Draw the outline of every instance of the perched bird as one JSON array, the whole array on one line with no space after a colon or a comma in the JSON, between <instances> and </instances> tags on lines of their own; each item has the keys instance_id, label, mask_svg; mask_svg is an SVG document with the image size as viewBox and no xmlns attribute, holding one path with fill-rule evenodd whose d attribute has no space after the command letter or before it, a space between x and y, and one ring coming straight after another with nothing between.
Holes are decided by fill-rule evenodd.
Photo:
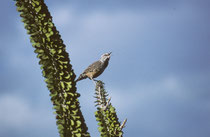
<instances>
[{"instance_id":1,"label":"perched bird","mask_svg":"<svg viewBox=\"0 0 210 137\"><path fill-rule=\"evenodd\" d=\"M88 68L84 70L85 71L81 74L80 75L76 81L76 82L81 80L84 79L88 78L92 80L102 74L105 69L108 65L111 54L111 51L110 53L106 53L101 56L100 60L99 60L88 66Z\"/></svg>"}]
</instances>

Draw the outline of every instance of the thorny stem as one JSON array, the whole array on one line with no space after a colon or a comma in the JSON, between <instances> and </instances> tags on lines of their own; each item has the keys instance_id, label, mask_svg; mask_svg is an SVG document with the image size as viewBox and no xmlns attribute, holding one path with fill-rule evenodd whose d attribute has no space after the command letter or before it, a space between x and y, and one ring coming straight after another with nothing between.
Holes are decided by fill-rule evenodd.
<instances>
[{"instance_id":1,"label":"thorny stem","mask_svg":"<svg viewBox=\"0 0 210 137\"><path fill-rule=\"evenodd\" d=\"M106 104L103 109L104 110L106 110L110 103L111 99L111 97L109 97L109 98L106 103Z\"/></svg>"},{"instance_id":2,"label":"thorny stem","mask_svg":"<svg viewBox=\"0 0 210 137\"><path fill-rule=\"evenodd\" d=\"M124 128L127 121L127 119L125 119L121 125L120 128L123 129Z\"/></svg>"}]
</instances>

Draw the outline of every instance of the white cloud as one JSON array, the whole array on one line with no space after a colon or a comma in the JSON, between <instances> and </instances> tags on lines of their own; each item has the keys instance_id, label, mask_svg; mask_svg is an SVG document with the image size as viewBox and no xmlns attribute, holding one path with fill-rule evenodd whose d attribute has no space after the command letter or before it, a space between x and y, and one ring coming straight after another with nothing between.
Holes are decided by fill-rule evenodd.
<instances>
[{"instance_id":1,"label":"white cloud","mask_svg":"<svg viewBox=\"0 0 210 137\"><path fill-rule=\"evenodd\" d=\"M52 11L53 20L61 33L65 43L67 44L68 51L72 51L72 54L79 53L76 55L81 55L85 56L89 53L97 52L102 53L100 52L109 50L114 51L114 50L119 51L119 50L135 48L139 51L139 45L147 45L152 43L144 43L150 40L153 41L160 39L165 41L166 37L171 34L166 34L166 29L171 29L181 22L183 23L186 19L186 16L190 17L191 13L186 13L184 7L181 7L175 11L149 10L133 12L128 10L122 10L113 12L108 12L101 10L94 12L89 12L88 14L84 14L77 12L75 8L71 7L64 6L60 7L56 5ZM71 46L68 48L69 40ZM166 28L166 27L170 25L170 28ZM153 46L157 46L156 44Z\"/></svg>"},{"instance_id":2,"label":"white cloud","mask_svg":"<svg viewBox=\"0 0 210 137\"><path fill-rule=\"evenodd\" d=\"M168 98L180 101L187 101L189 97L184 90L184 88L180 81L177 77L173 76L169 76L154 82L145 84L141 84L137 85L130 89L110 89L110 95L112 98L112 102L120 109L124 111L125 110L130 110L131 114L133 110L136 106L138 108L150 105L152 103L158 102L161 100L167 99Z\"/></svg>"},{"instance_id":3,"label":"white cloud","mask_svg":"<svg viewBox=\"0 0 210 137\"><path fill-rule=\"evenodd\" d=\"M38 108L38 109L29 102L25 100L24 99L24 98L14 95L9 94L0 97L0 107L1 111L0 112L0 127L4 129L5 127L9 128L21 130L24 130L25 128L32 127L36 128L37 127L52 127L48 125L51 124L55 125L55 123L52 123L55 121L53 115L49 110L45 110L41 107Z\"/></svg>"},{"instance_id":4,"label":"white cloud","mask_svg":"<svg viewBox=\"0 0 210 137\"><path fill-rule=\"evenodd\" d=\"M1 126L5 125L11 128L21 128L30 120L32 116L32 111L31 113L30 108L26 102L19 98L15 96L5 95L0 98L0 109L1 107L0 116Z\"/></svg>"},{"instance_id":5,"label":"white cloud","mask_svg":"<svg viewBox=\"0 0 210 137\"><path fill-rule=\"evenodd\" d=\"M62 27L66 27L66 25L68 25L73 20L73 16L72 12L74 12L69 9L71 8L59 7L61 8L56 8L52 11L53 21L54 22L56 26Z\"/></svg>"}]
</instances>

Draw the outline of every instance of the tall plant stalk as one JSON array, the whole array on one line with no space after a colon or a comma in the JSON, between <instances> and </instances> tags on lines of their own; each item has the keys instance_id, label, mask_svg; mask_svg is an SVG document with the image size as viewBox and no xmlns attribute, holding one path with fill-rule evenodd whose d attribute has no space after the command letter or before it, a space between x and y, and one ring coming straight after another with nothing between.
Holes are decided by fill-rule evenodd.
<instances>
[{"instance_id":1,"label":"tall plant stalk","mask_svg":"<svg viewBox=\"0 0 210 137\"><path fill-rule=\"evenodd\" d=\"M16 0L16 5L21 17L28 34L30 35L30 40L34 48L38 58L40 59L39 64L41 65L42 73L45 78L45 81L50 92L51 100L53 104L55 111L57 122L58 129L61 137L77 137L90 136L81 111L80 106L78 99L79 95L76 91L75 75L71 65L68 53L66 52L66 48L55 26L52 21L52 18L43 0Z\"/></svg>"}]
</instances>

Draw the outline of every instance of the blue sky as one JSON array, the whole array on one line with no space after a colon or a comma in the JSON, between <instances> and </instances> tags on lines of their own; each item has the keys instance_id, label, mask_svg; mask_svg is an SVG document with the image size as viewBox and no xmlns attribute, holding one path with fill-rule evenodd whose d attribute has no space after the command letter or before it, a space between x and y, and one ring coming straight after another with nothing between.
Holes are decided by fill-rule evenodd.
<instances>
[{"instance_id":1,"label":"blue sky","mask_svg":"<svg viewBox=\"0 0 210 137\"><path fill-rule=\"evenodd\" d=\"M206 0L178 0L174 1L170 0L108 0L104 1L92 0L87 1L77 0L65 0L61 1L46 1L54 22L62 37L67 47L75 73L78 75L91 63L98 59L105 52L113 52L109 66L102 75L98 78L104 82L107 90L112 98L112 103L116 108L120 120L128 119L124 132L126 137L208 137L210 133L210 65L209 61L210 57L210 30L209 23L210 2ZM13 1L3 0L0 6L0 14L1 18L0 25L0 71L0 135L6 137L58 137L57 128L55 124L55 117L50 100L49 93L43 79L38 61L29 40ZM90 132L93 137L99 136L95 120L94 113L96 109L94 106L94 84L89 80L85 80L77 83L78 92L81 94L80 100L81 104L81 108Z\"/></svg>"}]
</instances>

